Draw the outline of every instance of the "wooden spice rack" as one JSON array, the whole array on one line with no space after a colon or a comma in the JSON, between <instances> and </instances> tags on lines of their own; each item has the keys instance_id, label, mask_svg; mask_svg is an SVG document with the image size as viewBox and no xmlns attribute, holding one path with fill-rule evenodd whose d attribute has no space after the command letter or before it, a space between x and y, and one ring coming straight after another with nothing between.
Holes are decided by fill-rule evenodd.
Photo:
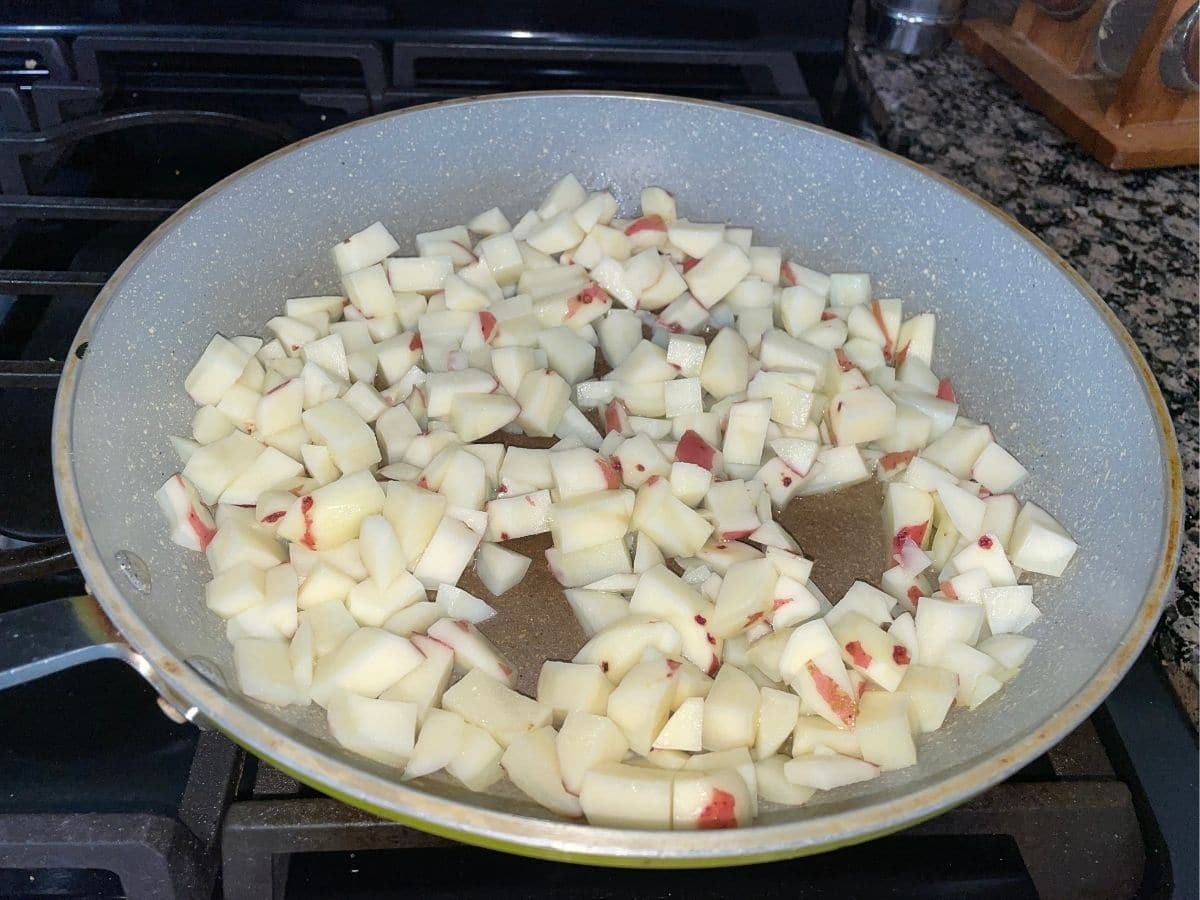
<instances>
[{"instance_id":1,"label":"wooden spice rack","mask_svg":"<svg viewBox=\"0 0 1200 900\"><path fill-rule=\"evenodd\" d=\"M1195 91L1172 89L1165 84L1160 72L1161 59L1180 22L1191 12L1194 0L1161 0L1156 4L1120 78L1107 75L1096 65L1096 39L1106 10L1112 0L1080 3L1078 16L1067 21L1044 10L1055 2L1022 0L1010 25L984 20L967 20L958 30L957 39L1019 91L1023 97L1104 164L1114 169L1139 169L1200 163L1200 98ZM1185 51L1195 53L1194 40Z\"/></svg>"}]
</instances>

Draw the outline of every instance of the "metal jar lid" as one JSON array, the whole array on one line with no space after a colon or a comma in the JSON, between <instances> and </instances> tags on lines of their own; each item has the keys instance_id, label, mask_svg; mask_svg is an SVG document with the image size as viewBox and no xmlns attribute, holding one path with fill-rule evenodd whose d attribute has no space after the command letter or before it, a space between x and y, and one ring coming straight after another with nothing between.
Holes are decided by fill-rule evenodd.
<instances>
[{"instance_id":1,"label":"metal jar lid","mask_svg":"<svg viewBox=\"0 0 1200 900\"><path fill-rule=\"evenodd\" d=\"M949 39L954 28L961 19L965 0L870 0L867 10L867 28L874 42L882 48L913 56L928 55L941 48Z\"/></svg>"}]
</instances>

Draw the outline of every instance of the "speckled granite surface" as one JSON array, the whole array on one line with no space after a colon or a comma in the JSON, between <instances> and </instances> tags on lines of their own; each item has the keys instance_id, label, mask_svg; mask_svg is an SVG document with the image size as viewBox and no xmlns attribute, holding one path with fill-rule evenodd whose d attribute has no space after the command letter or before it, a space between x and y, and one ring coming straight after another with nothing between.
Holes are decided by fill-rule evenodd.
<instances>
[{"instance_id":1,"label":"speckled granite surface","mask_svg":"<svg viewBox=\"0 0 1200 900\"><path fill-rule=\"evenodd\" d=\"M889 55L864 45L852 30L848 58L849 78L864 99L881 144L958 182L1009 213L1059 252L1105 299L1142 349L1161 385L1175 422L1185 473L1187 509L1185 544L1175 592L1153 641L1184 706L1196 723L1198 656L1197 584L1200 579L1198 457L1197 307L1199 171L1195 168L1119 173L1108 170L1074 147L1068 138L956 43L930 59L915 61Z\"/></svg>"}]
</instances>

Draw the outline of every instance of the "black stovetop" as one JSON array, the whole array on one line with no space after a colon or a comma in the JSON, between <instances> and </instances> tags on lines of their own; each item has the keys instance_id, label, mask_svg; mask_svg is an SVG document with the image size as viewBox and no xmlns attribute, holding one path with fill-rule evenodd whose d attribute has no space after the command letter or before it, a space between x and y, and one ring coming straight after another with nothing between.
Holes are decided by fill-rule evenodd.
<instances>
[{"instance_id":1,"label":"black stovetop","mask_svg":"<svg viewBox=\"0 0 1200 900\"><path fill-rule=\"evenodd\" d=\"M0 554L19 541L45 541L61 534L46 454L54 386L76 326L108 274L163 217L223 175L286 142L372 112L470 93L555 87L645 90L721 99L835 124L834 89L845 19L844 4L698 2L645 5L520 3L430 5L302 0L244 5L98 1L9 4L0 26ZM688 872L618 872L531 861L453 844L347 809L244 755L221 737L168 721L139 677L116 662L93 663L0 694L0 897L266 897L382 897L405 893L423 897L726 897L746 888L763 896L1048 897L1188 896L1195 879L1195 738L1164 689L1156 663L1144 656L1107 705L1058 747L1016 776L946 815L895 836L822 856L749 868ZM77 573L43 574L6 584L0 555L0 612L81 591Z\"/></svg>"}]
</instances>

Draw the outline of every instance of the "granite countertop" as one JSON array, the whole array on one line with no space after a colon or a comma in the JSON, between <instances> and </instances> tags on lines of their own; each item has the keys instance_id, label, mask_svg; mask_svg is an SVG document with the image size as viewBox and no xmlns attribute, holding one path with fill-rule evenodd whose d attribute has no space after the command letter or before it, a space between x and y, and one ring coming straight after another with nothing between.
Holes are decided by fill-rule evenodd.
<instances>
[{"instance_id":1,"label":"granite countertop","mask_svg":"<svg viewBox=\"0 0 1200 900\"><path fill-rule=\"evenodd\" d=\"M847 74L864 102L881 144L950 178L1009 213L1062 255L1108 303L1145 355L1162 388L1180 444L1186 490L1186 531L1177 587L1152 641L1182 704L1196 723L1198 656L1197 583L1200 576L1198 512L1197 327L1200 170L1195 167L1115 173L1095 161L955 42L930 59L910 60L868 47L852 26L848 45Z\"/></svg>"}]
</instances>

